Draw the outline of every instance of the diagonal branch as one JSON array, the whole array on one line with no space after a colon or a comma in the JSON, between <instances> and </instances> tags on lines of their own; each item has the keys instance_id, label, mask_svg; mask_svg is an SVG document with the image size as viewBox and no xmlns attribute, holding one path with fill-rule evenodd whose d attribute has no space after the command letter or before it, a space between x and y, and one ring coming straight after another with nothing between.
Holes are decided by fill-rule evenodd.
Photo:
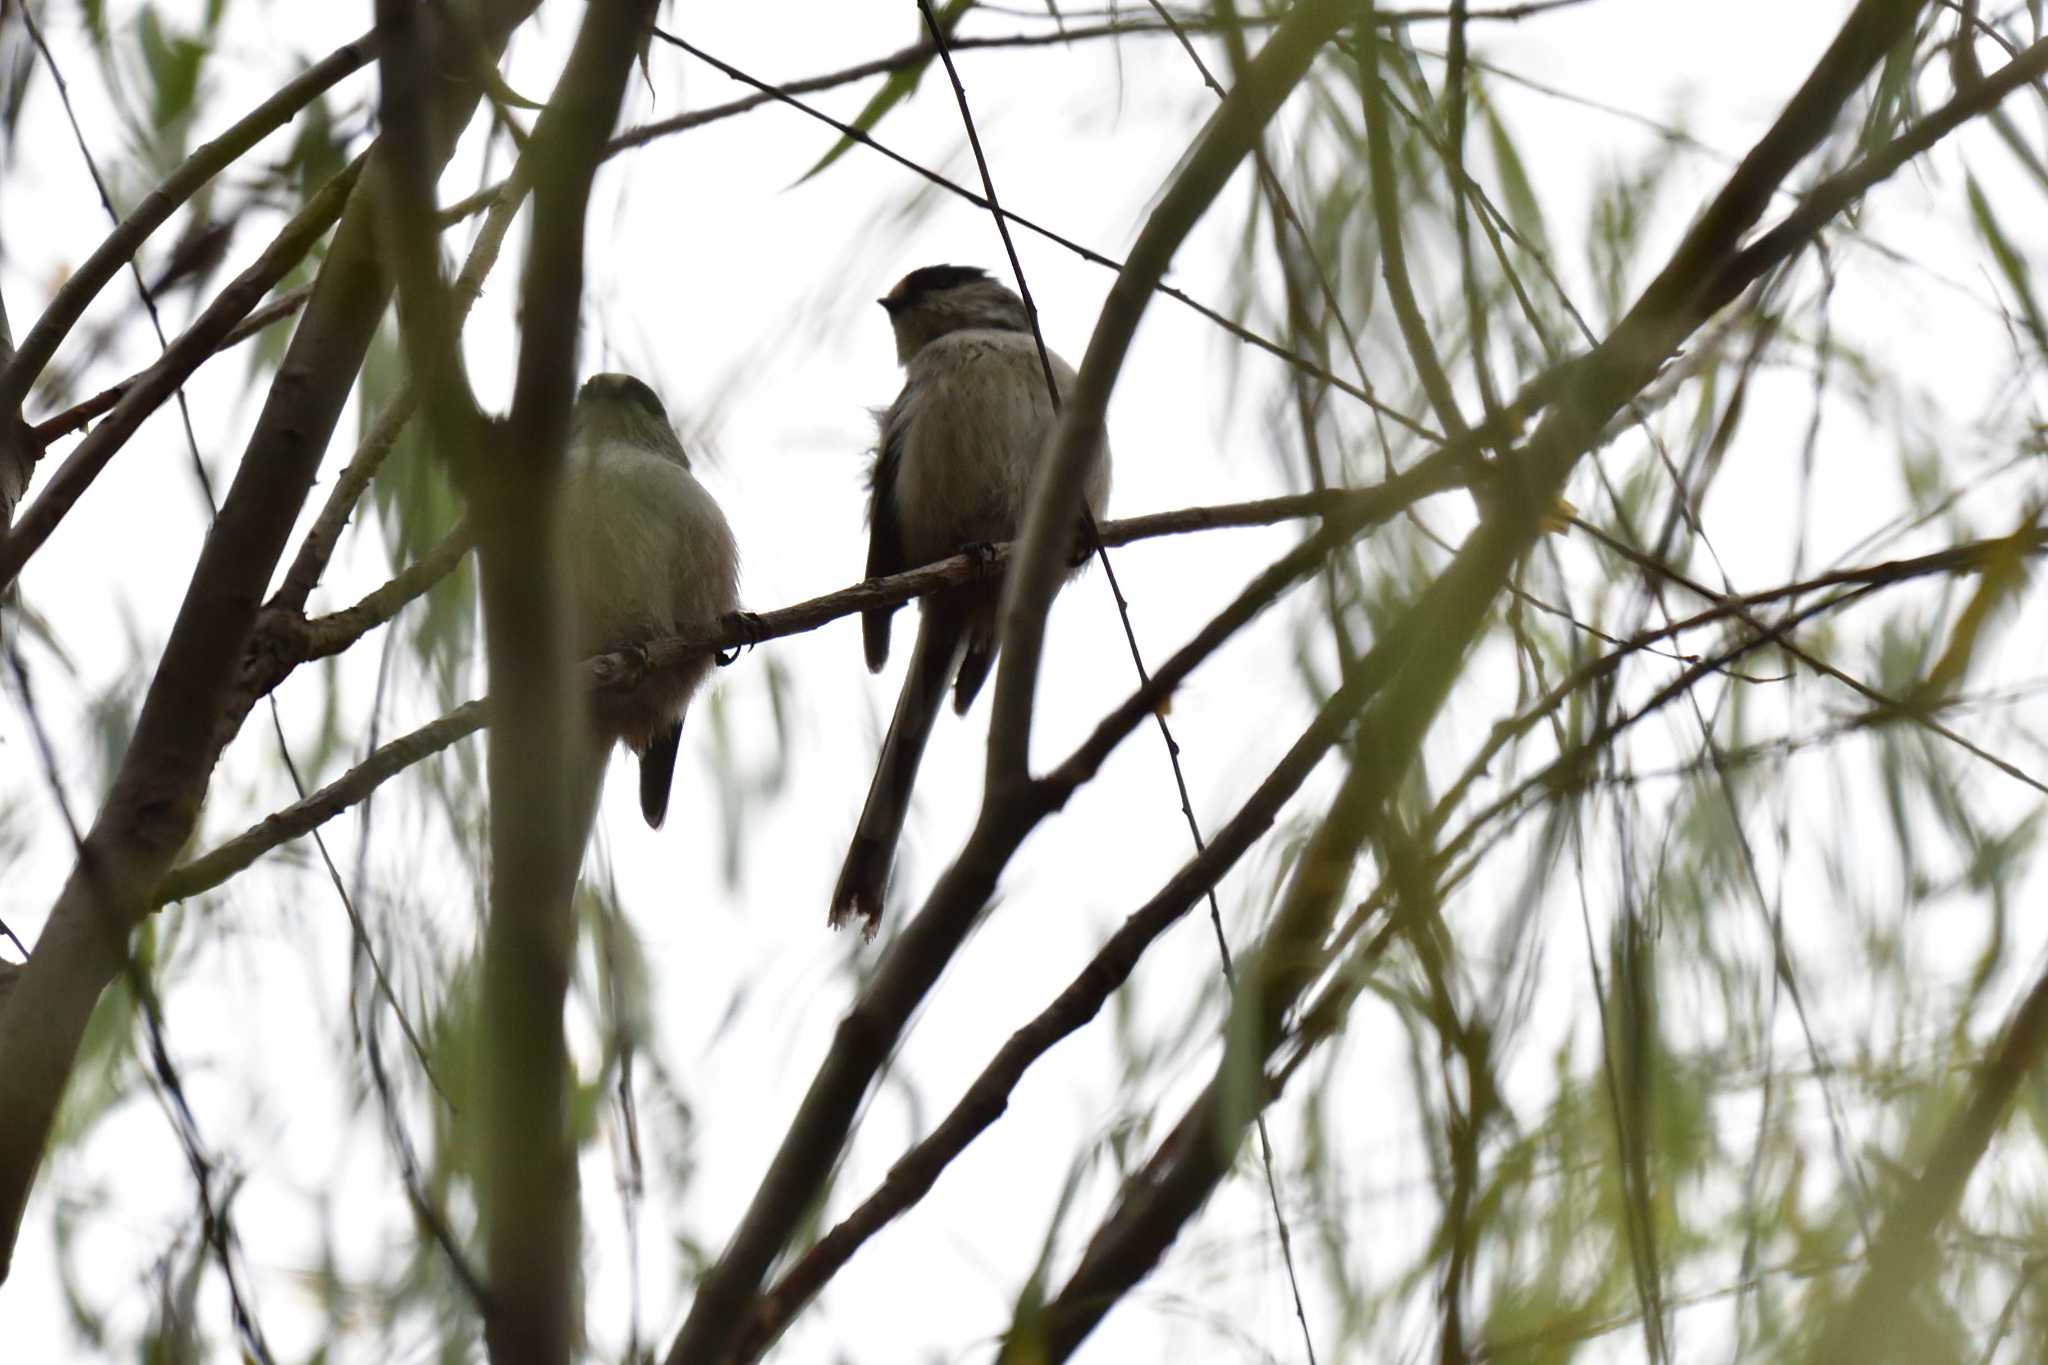
<instances>
[{"instance_id":1,"label":"diagonal branch","mask_svg":"<svg viewBox=\"0 0 2048 1365\"><path fill-rule=\"evenodd\" d=\"M1772 128L1744 160L1610 338L1571 373L1561 398L1509 469L1517 496L1498 499L1443 573L1402 617L1418 646L1360 724L1353 767L1307 850L1236 998L1226 1054L1212 1082L1103 1220L1071 1277L1041 1313L1018 1319L1005 1358L1055 1361L1067 1359L1108 1311L1149 1272L1225 1173L1246 1129L1271 1092L1249 1097L1239 1077L1256 1072L1280 1041L1282 1022L1303 990L1359 848L1408 767L1514 565L1541 534L1542 513L1599 432L1708 312L1700 282L1736 251L1778 184L1818 145L1878 60L1909 32L1919 4L1863 0Z\"/></svg>"},{"instance_id":2,"label":"diagonal branch","mask_svg":"<svg viewBox=\"0 0 2048 1365\"><path fill-rule=\"evenodd\" d=\"M1036 1017L1016 1031L938 1126L892 1166L881 1187L801 1257L756 1303L735 1357L745 1362L758 1358L802 1308L868 1239L924 1196L947 1165L1002 1114L1025 1071L1056 1044L1088 1023L1124 981L1153 942L1205 897L1270 828L1280 812L1383 684L1400 652L1397 646L1382 650L1324 703L1313 720L1241 807L1143 906L1132 912L1071 983ZM1089 744L1059 771L1077 766Z\"/></svg>"},{"instance_id":3,"label":"diagonal branch","mask_svg":"<svg viewBox=\"0 0 2048 1365\"><path fill-rule=\"evenodd\" d=\"M126 936L149 910L149 896L191 834L225 736L221 724L263 594L388 300L388 279L375 247L371 204L352 196L221 509L211 528L112 784L25 970L0 1011L0 1277L9 1268L23 1210L87 1023L103 991L127 962ZM434 155L445 159L478 96L473 82L451 79L435 89L440 116ZM480 36L494 51L533 8L532 0L496 0L481 7Z\"/></svg>"},{"instance_id":4,"label":"diagonal branch","mask_svg":"<svg viewBox=\"0 0 2048 1365\"><path fill-rule=\"evenodd\" d=\"M1102 444L1106 404L1141 317L1177 249L1257 141L1268 121L1307 71L1317 52L1345 21L1351 7L1328 0L1306 0L1296 5L1244 72L1167 185L1108 296L1055 433L1034 480L1031 504L1022 529L1018 562L1006 576L1001 611L1005 652L998 666L990 726L987 791L990 798L1028 780L1029 739L1047 611L1062 574L1059 546L1070 532L1080 505L1080 482L1094 451Z\"/></svg>"},{"instance_id":5,"label":"diagonal branch","mask_svg":"<svg viewBox=\"0 0 2048 1365\"><path fill-rule=\"evenodd\" d=\"M1918 1179L1900 1194L1869 1246L1864 1273L1846 1303L1836 1311L1811 1359L1824 1362L1889 1358L1888 1343L1896 1343L1896 1325L1914 1290L1934 1273L1928 1262L1935 1250L1934 1232L1953 1210L2020 1088L2034 1073L2048 1047L2048 973L2038 979L2015 1012L2000 1043L1980 1073L1969 1103L1944 1128Z\"/></svg>"},{"instance_id":6,"label":"diagonal branch","mask_svg":"<svg viewBox=\"0 0 2048 1365\"><path fill-rule=\"evenodd\" d=\"M0 544L0 586L10 583L149 415L222 345L226 336L262 299L269 289L301 260L341 216L365 161L359 157L321 189L280 231L269 247L224 290L157 360L128 384L106 419L73 450Z\"/></svg>"},{"instance_id":7,"label":"diagonal branch","mask_svg":"<svg viewBox=\"0 0 2048 1365\"><path fill-rule=\"evenodd\" d=\"M162 223L211 179L347 75L362 67L375 53L374 35L364 34L302 72L216 138L197 149L139 203L120 224L66 280L0 373L0 412L15 412L62 342L96 296Z\"/></svg>"}]
</instances>

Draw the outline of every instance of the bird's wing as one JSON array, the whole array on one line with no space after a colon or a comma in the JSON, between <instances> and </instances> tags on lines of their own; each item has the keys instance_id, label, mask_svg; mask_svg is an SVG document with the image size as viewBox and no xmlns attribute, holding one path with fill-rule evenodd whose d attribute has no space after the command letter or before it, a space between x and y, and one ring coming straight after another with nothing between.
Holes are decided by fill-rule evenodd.
<instances>
[{"instance_id":1,"label":"bird's wing","mask_svg":"<svg viewBox=\"0 0 2048 1365\"><path fill-rule=\"evenodd\" d=\"M879 437L870 479L870 542L865 574L868 579L890 575L906 569L899 510L895 495L895 482L901 466L911 408L916 392L915 384L907 383L890 407L879 414ZM881 670L889 652L891 620L895 608L882 608L863 612L862 623L866 660L871 671Z\"/></svg>"}]
</instances>

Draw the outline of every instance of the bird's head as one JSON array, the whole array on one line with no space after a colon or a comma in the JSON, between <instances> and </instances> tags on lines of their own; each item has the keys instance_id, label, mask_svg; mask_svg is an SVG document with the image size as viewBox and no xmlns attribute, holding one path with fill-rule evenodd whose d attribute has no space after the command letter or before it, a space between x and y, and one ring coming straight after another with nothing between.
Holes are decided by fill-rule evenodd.
<instances>
[{"instance_id":1,"label":"bird's head","mask_svg":"<svg viewBox=\"0 0 2048 1365\"><path fill-rule=\"evenodd\" d=\"M689 463L659 397L645 382L631 375L613 372L596 374L585 381L577 396L572 417L573 436L576 441L626 441L676 460L687 467Z\"/></svg>"},{"instance_id":2,"label":"bird's head","mask_svg":"<svg viewBox=\"0 0 2048 1365\"><path fill-rule=\"evenodd\" d=\"M899 361L906 363L928 342L958 330L977 329L1029 332L1031 325L1020 297L976 266L936 265L911 271L878 301L889 315L896 340Z\"/></svg>"}]
</instances>

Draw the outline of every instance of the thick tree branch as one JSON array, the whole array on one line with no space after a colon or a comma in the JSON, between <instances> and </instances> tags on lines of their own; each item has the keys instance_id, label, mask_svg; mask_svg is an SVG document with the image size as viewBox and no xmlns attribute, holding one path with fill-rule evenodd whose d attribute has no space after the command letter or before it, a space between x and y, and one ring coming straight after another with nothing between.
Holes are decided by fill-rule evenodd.
<instances>
[{"instance_id":1,"label":"thick tree branch","mask_svg":"<svg viewBox=\"0 0 2048 1365\"><path fill-rule=\"evenodd\" d=\"M485 1140L482 1210L492 1297L484 1338L495 1365L566 1363L580 1335L580 1223L563 1009L573 956L572 891L582 852L582 822L570 812L589 737L573 686L557 514L576 373L588 203L596 166L616 122L631 63L653 18L654 0L591 0L555 92L529 140L534 205L520 289L520 342L510 417L488 432L461 376L452 320L434 244L431 174L401 165L395 224L401 233L402 322L430 419L467 498L477 537L493 719L487 752L492 872L483 957ZM425 103L422 73L396 66L387 72L387 107L411 120Z\"/></svg>"},{"instance_id":2,"label":"thick tree branch","mask_svg":"<svg viewBox=\"0 0 2048 1365\"><path fill-rule=\"evenodd\" d=\"M0 1012L0 1277L5 1275L27 1198L82 1034L101 993L126 961L128 932L150 908L150 895L192 830L224 737L221 722L267 584L386 304L389 285L373 239L374 206L352 196L223 505L208 535L113 784L22 976ZM451 79L435 91L443 113L436 154L445 158L477 97L473 83ZM482 6L473 30L492 51L532 11L532 0L500 0Z\"/></svg>"}]
</instances>

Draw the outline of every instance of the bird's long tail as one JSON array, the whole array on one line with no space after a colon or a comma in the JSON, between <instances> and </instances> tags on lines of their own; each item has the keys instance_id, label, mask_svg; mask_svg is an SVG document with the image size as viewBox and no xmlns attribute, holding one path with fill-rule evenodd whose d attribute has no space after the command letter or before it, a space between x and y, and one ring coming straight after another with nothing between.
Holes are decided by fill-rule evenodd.
<instances>
[{"instance_id":1,"label":"bird's long tail","mask_svg":"<svg viewBox=\"0 0 2048 1365\"><path fill-rule=\"evenodd\" d=\"M662 826L669 803L674 768L677 760L683 723L679 718L652 739L640 757L640 798L643 815L650 828L658 829Z\"/></svg>"},{"instance_id":2,"label":"bird's long tail","mask_svg":"<svg viewBox=\"0 0 2048 1365\"><path fill-rule=\"evenodd\" d=\"M864 933L871 938L880 919L887 882L919 763L947 689L948 676L960 652L967 622L965 604L940 597L927 598L906 677L857 829L834 891L829 914L830 925L840 928L852 914L862 917Z\"/></svg>"}]
</instances>

